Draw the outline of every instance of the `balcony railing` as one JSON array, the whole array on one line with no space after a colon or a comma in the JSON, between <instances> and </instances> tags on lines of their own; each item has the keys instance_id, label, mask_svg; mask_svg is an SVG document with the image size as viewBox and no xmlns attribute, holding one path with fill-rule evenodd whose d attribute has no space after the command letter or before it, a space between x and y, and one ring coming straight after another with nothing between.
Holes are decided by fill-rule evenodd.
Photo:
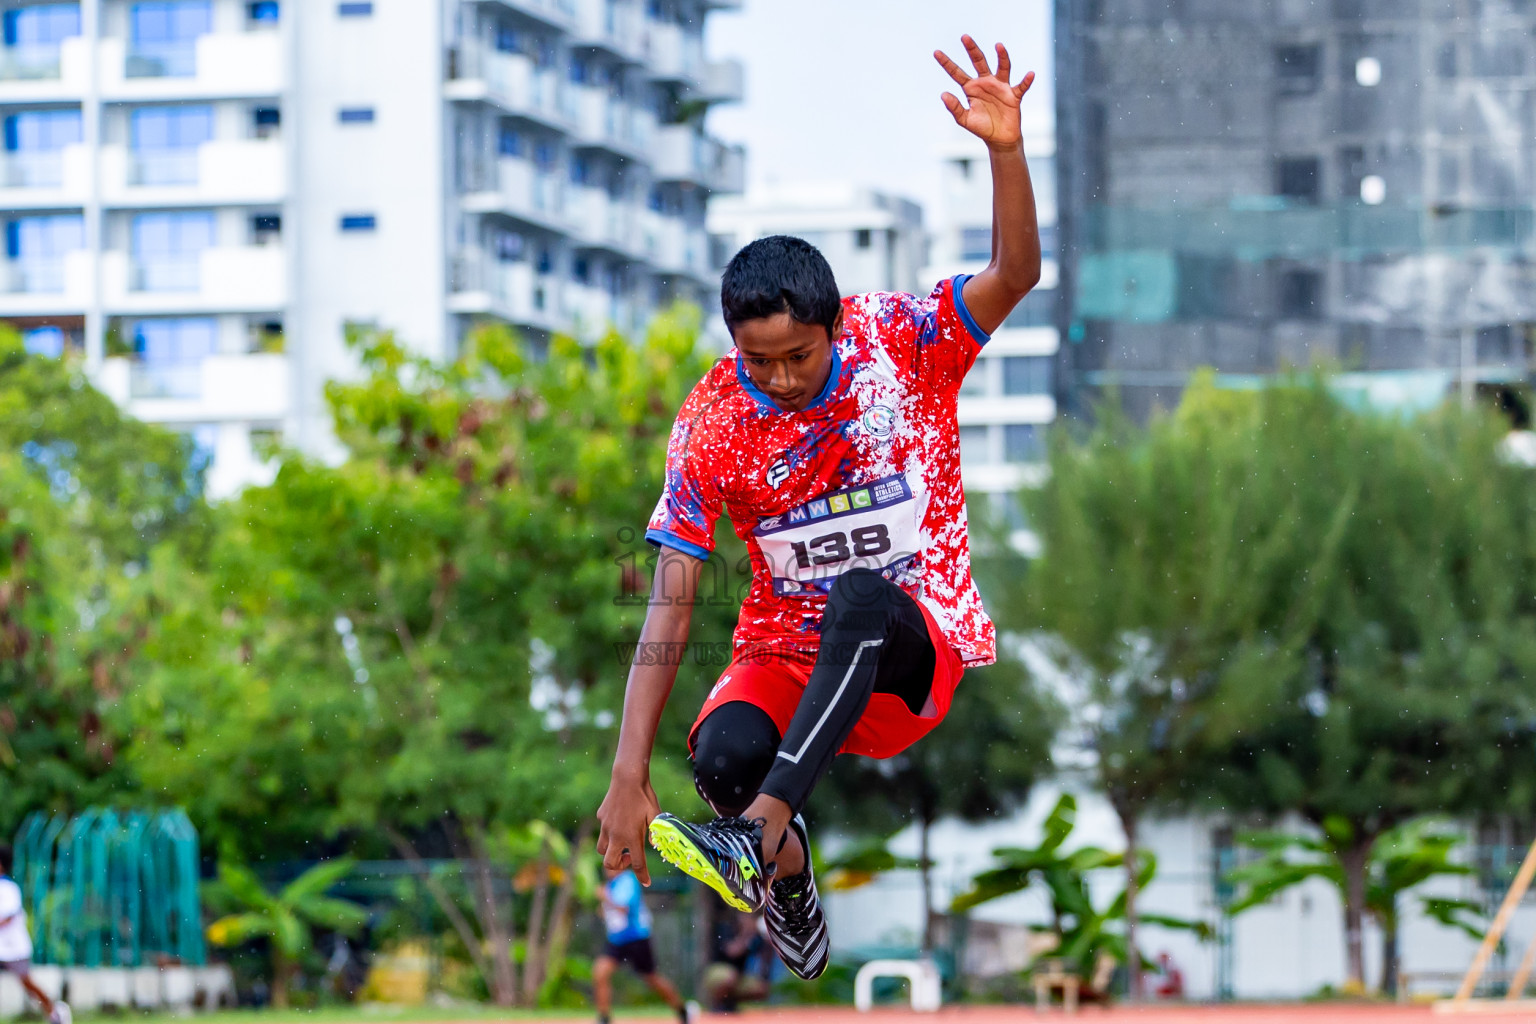
<instances>
[{"instance_id":1,"label":"balcony railing","mask_svg":"<svg viewBox=\"0 0 1536 1024\"><path fill-rule=\"evenodd\" d=\"M6 154L3 164L3 183L6 188L54 188L62 186L64 180L63 157L62 150L32 152L14 152Z\"/></svg>"},{"instance_id":2,"label":"balcony railing","mask_svg":"<svg viewBox=\"0 0 1536 1024\"><path fill-rule=\"evenodd\" d=\"M130 155L129 184L140 186L159 186L196 185L199 180L199 158L197 148L135 152Z\"/></svg>"},{"instance_id":3,"label":"balcony railing","mask_svg":"<svg viewBox=\"0 0 1536 1024\"><path fill-rule=\"evenodd\" d=\"M579 0L574 29L578 41L583 44L599 46L626 57L636 56L642 51L644 35L640 3L620 3L615 0Z\"/></svg>"},{"instance_id":4,"label":"balcony railing","mask_svg":"<svg viewBox=\"0 0 1536 1024\"><path fill-rule=\"evenodd\" d=\"M57 45L49 46L16 46L0 48L0 80L12 81L19 80L38 80L57 79L61 77L61 51Z\"/></svg>"},{"instance_id":5,"label":"balcony railing","mask_svg":"<svg viewBox=\"0 0 1536 1024\"><path fill-rule=\"evenodd\" d=\"M132 265L131 290L139 292L197 292L201 284L201 254L193 253L136 259Z\"/></svg>"},{"instance_id":6,"label":"balcony railing","mask_svg":"<svg viewBox=\"0 0 1536 1024\"><path fill-rule=\"evenodd\" d=\"M63 294L66 289L66 278L64 261L61 256L54 258L15 260L9 261L5 266L5 282L7 294Z\"/></svg>"},{"instance_id":7,"label":"balcony railing","mask_svg":"<svg viewBox=\"0 0 1536 1024\"><path fill-rule=\"evenodd\" d=\"M645 53L649 71L653 76L663 79L694 79L701 73L703 61L703 49L702 36L698 33L686 31L679 25L655 21L647 21L645 35L646 40Z\"/></svg>"},{"instance_id":8,"label":"balcony railing","mask_svg":"<svg viewBox=\"0 0 1536 1024\"><path fill-rule=\"evenodd\" d=\"M124 74L127 78L194 77L197 73L197 53L195 39L176 44L138 49L127 54Z\"/></svg>"},{"instance_id":9,"label":"balcony railing","mask_svg":"<svg viewBox=\"0 0 1536 1024\"><path fill-rule=\"evenodd\" d=\"M500 212L542 220L557 219L563 215L565 204L565 178L551 171L540 170L529 160L513 157L502 157L494 164L487 163L474 165L465 176L465 191L475 195L473 208L478 212Z\"/></svg>"},{"instance_id":10,"label":"balcony railing","mask_svg":"<svg viewBox=\"0 0 1536 1024\"><path fill-rule=\"evenodd\" d=\"M201 397L202 387L202 365L196 362L184 363L149 363L134 361L129 364L129 396L133 399L195 399Z\"/></svg>"},{"instance_id":11,"label":"balcony railing","mask_svg":"<svg viewBox=\"0 0 1536 1024\"><path fill-rule=\"evenodd\" d=\"M502 262L483 251L469 250L459 254L454 261L451 281L453 292L460 295L476 293L486 295L491 301L491 312L517 321L547 325L561 318L560 289L554 275L538 273L528 261Z\"/></svg>"},{"instance_id":12,"label":"balcony railing","mask_svg":"<svg viewBox=\"0 0 1536 1024\"><path fill-rule=\"evenodd\" d=\"M742 63L738 60L729 59L705 63L703 93L710 102L740 102L744 94L744 71Z\"/></svg>"},{"instance_id":13,"label":"balcony railing","mask_svg":"<svg viewBox=\"0 0 1536 1024\"><path fill-rule=\"evenodd\" d=\"M744 158L740 148L727 146L687 125L670 125L658 128L655 167L657 177L662 180L678 180L695 182L716 191L731 192L741 191L744 174Z\"/></svg>"},{"instance_id":14,"label":"balcony railing","mask_svg":"<svg viewBox=\"0 0 1536 1024\"><path fill-rule=\"evenodd\" d=\"M469 83L482 82L490 100L508 108L559 120L573 119L572 103L561 87L561 76L552 68L540 68L526 55L504 53L478 45L470 45L450 51L449 76L451 81Z\"/></svg>"},{"instance_id":15,"label":"balcony railing","mask_svg":"<svg viewBox=\"0 0 1536 1024\"><path fill-rule=\"evenodd\" d=\"M575 0L499 0L506 6L539 19L559 26L563 28L569 26L576 16Z\"/></svg>"}]
</instances>

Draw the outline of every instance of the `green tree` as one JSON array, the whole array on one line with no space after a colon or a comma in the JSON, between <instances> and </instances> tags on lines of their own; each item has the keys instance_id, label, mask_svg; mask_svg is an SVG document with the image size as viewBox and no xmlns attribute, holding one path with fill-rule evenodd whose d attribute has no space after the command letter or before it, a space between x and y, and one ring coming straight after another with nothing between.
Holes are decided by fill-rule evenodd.
<instances>
[{"instance_id":1,"label":"green tree","mask_svg":"<svg viewBox=\"0 0 1536 1024\"><path fill-rule=\"evenodd\" d=\"M1371 848L1367 868L1365 908L1382 932L1382 992L1396 994L1399 960L1398 942L1402 896L1432 878L1473 874L1471 867L1452 860L1452 854L1463 838L1429 818L1404 823L1377 837ZM1261 852L1261 857L1228 873L1228 880L1242 893L1226 911L1233 915L1267 902L1283 891L1317 877L1335 886L1343 897L1346 884L1343 856L1355 845L1349 822L1339 817L1325 820L1319 836L1270 831L1241 833L1238 841ZM1455 928L1480 941L1483 933L1476 920L1482 908L1469 900L1419 895L1420 912L1444 926Z\"/></svg>"},{"instance_id":2,"label":"green tree","mask_svg":"<svg viewBox=\"0 0 1536 1024\"><path fill-rule=\"evenodd\" d=\"M1082 694L1079 706L1101 778L1134 846L1136 823L1148 809L1216 801L1237 812L1277 815L1293 809L1317 826L1334 817L1348 822L1349 847L1342 852L1348 978L1360 986L1368 856L1377 836L1422 813L1530 805L1532 775L1523 763L1534 705L1531 589L1530 474L1499 461L1493 418L1451 409L1415 419L1352 410L1333 397L1322 378L1288 381L1250 393L1220 392L1206 379L1189 388L1178 411L1137 430L1112 413L1085 442L1058 441L1048 484L1028 499L1044 551L1025 588L1021 616L1041 631L1038 648ZM1472 779L1510 779L1509 789L1474 786Z\"/></svg>"},{"instance_id":3,"label":"green tree","mask_svg":"<svg viewBox=\"0 0 1536 1024\"><path fill-rule=\"evenodd\" d=\"M134 681L133 663L157 629L156 609L144 603L142 575L149 564L175 550L194 553L207 541L209 523L189 440L129 418L88 383L78 362L28 355L13 329L0 328L0 835L9 835L29 810L65 811L93 803L118 801L135 788L125 755L132 734L121 728L115 709Z\"/></svg>"},{"instance_id":4,"label":"green tree","mask_svg":"<svg viewBox=\"0 0 1536 1024\"><path fill-rule=\"evenodd\" d=\"M206 930L209 941L220 946L235 946L260 938L268 940L273 966L272 1005L285 1009L289 1004L289 989L304 954L310 949L314 926L351 935L367 922L367 911L353 903L324 895L352 871L353 862L345 859L316 864L275 894L269 893L248 867L221 861L218 882L207 886L209 900L215 904L243 908L213 921Z\"/></svg>"}]
</instances>

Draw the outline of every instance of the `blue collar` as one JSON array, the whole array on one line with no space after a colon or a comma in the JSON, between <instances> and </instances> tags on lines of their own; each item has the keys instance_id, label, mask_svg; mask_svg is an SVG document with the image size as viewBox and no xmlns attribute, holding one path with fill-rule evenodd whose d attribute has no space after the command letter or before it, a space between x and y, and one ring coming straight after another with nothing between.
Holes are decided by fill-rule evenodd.
<instances>
[{"instance_id":1,"label":"blue collar","mask_svg":"<svg viewBox=\"0 0 1536 1024\"><path fill-rule=\"evenodd\" d=\"M832 362L828 378L824 386L813 401L804 410L784 410L754 384L745 369L743 360L738 350L735 362L738 380L741 385L757 402L766 411L776 414L787 414L791 412L811 413L824 404L836 389L840 377L841 360L838 348L838 341L832 343Z\"/></svg>"}]
</instances>

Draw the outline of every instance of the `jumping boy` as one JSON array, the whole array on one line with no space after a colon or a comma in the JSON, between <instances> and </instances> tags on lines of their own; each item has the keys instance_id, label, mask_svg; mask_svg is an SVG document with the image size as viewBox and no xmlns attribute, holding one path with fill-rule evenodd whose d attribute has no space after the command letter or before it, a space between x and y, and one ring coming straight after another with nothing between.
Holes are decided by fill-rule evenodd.
<instances>
[{"instance_id":1,"label":"jumping boy","mask_svg":"<svg viewBox=\"0 0 1536 1024\"><path fill-rule=\"evenodd\" d=\"M11 973L40 1006L50 1024L70 1024L71 1018L70 1007L60 1000L53 1000L31 977L32 940L28 928L21 887L8 876L11 869L11 855L8 849L0 847L0 973Z\"/></svg>"},{"instance_id":2,"label":"jumping boy","mask_svg":"<svg viewBox=\"0 0 1536 1024\"><path fill-rule=\"evenodd\" d=\"M752 578L734 637L733 658L699 713L690 737L696 787L720 818L692 825L660 810L648 778L658 721L676 676L675 659L637 659L629 675L611 786L600 810L599 850L610 869L629 865L649 884L642 845L646 832L662 857L708 885L742 912L763 908L770 941L789 969L806 980L819 976L829 959L826 923L814 882L801 808L839 752L888 759L904 750L942 721L964 667L994 661L995 634L971 578L956 408L962 379L991 333L1040 278L1040 249L1033 196L1021 141L1020 104L1034 74L1011 86L1009 54L998 43L996 72L974 39L964 36L974 78L939 51L934 56L967 97L942 96L955 121L987 144L993 182L993 254L985 271L940 282L929 297L873 293L842 300L831 270L819 251L802 240L778 236L756 240L734 256L722 278L722 309L736 347L696 385L677 417L669 444L665 486L645 536L661 547L641 644L685 644L701 566L713 549L713 529L723 509L750 551Z\"/></svg>"}]
</instances>

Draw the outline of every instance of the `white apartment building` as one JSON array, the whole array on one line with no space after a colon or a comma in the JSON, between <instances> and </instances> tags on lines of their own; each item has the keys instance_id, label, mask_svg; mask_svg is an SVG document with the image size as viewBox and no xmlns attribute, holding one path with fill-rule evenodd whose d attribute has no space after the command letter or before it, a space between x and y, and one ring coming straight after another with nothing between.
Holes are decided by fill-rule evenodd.
<instances>
[{"instance_id":1,"label":"white apartment building","mask_svg":"<svg viewBox=\"0 0 1536 1024\"><path fill-rule=\"evenodd\" d=\"M0 312L40 352L80 349L97 384L135 415L191 432L210 459L209 491L221 496L269 473L252 444L268 434L317 453L334 452L322 395L324 381L356 370L344 340L349 324L390 328L419 352L448 357L476 321L500 320L539 338L560 330L591 338L611 325L632 332L659 306L678 298L709 305L715 291L704 214L708 195L741 189L743 152L707 136L700 126L709 103L740 98L741 66L704 58L701 32L708 13L735 0L13 0L1 4L0 113L6 132L0 198L8 245Z\"/></svg>"},{"instance_id":2,"label":"white apartment building","mask_svg":"<svg viewBox=\"0 0 1536 1024\"><path fill-rule=\"evenodd\" d=\"M1030 551L1036 544L1024 521L1016 492L1042 477L1046 430L1056 417L1054 362L1060 345L1054 318L1057 290L1055 148L1053 136L1026 137L1025 145L1036 201L1043 255L1042 280L993 335L965 380L958 408L964 481L969 496L985 495L1011 525L1015 544ZM936 222L931 229L931 264L922 271L924 281L980 272L990 260L992 240L992 183L985 149L967 144L943 158L943 192Z\"/></svg>"}]
</instances>

